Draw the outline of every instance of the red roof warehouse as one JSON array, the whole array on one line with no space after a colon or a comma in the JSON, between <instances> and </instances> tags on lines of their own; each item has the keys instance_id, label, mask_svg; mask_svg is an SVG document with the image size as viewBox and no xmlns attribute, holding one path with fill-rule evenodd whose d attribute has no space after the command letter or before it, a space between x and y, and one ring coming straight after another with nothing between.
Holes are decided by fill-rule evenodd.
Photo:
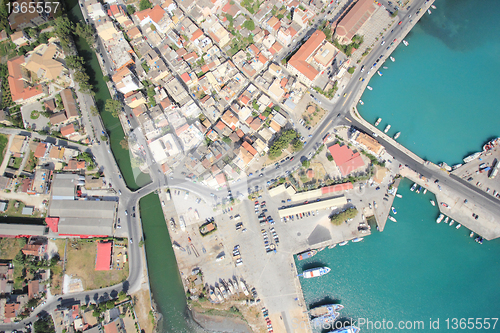
<instances>
[{"instance_id":1,"label":"red roof warehouse","mask_svg":"<svg viewBox=\"0 0 500 333\"><path fill-rule=\"evenodd\" d=\"M110 270L112 244L112 243L113 242L98 242L97 245L97 250L96 261L95 270L97 271Z\"/></svg>"}]
</instances>

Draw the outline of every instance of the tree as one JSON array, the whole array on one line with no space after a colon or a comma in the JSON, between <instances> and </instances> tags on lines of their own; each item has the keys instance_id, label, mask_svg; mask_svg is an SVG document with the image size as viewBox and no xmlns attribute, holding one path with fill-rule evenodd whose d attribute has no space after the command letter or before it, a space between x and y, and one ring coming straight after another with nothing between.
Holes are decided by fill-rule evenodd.
<instances>
[{"instance_id":1,"label":"tree","mask_svg":"<svg viewBox=\"0 0 500 333\"><path fill-rule=\"evenodd\" d=\"M81 69L83 66L84 61L83 57L76 56L72 55L65 57L66 64L68 67L69 68L74 70Z\"/></svg>"},{"instance_id":2,"label":"tree","mask_svg":"<svg viewBox=\"0 0 500 333\"><path fill-rule=\"evenodd\" d=\"M355 70L355 68L357 67L353 66L349 68L348 71L349 74L353 74Z\"/></svg>"},{"instance_id":3,"label":"tree","mask_svg":"<svg viewBox=\"0 0 500 333\"><path fill-rule=\"evenodd\" d=\"M356 216L358 212L356 208L349 208L344 211L334 215L330 218L333 225L341 225L343 222Z\"/></svg>"},{"instance_id":4,"label":"tree","mask_svg":"<svg viewBox=\"0 0 500 333\"><path fill-rule=\"evenodd\" d=\"M100 113L98 113L98 109L93 105L91 106L90 107L90 111L92 116L96 116Z\"/></svg>"},{"instance_id":5,"label":"tree","mask_svg":"<svg viewBox=\"0 0 500 333\"><path fill-rule=\"evenodd\" d=\"M55 332L54 324L51 316L46 316L46 317L42 319L38 319L34 324L34 331L38 333L50 333Z\"/></svg>"},{"instance_id":6,"label":"tree","mask_svg":"<svg viewBox=\"0 0 500 333\"><path fill-rule=\"evenodd\" d=\"M121 105L120 101L112 99L107 99L105 105L105 110L113 115L113 117L118 118L119 115L121 110Z\"/></svg>"},{"instance_id":7,"label":"tree","mask_svg":"<svg viewBox=\"0 0 500 333\"><path fill-rule=\"evenodd\" d=\"M392 18L395 18L398 14L398 10L395 10L391 15Z\"/></svg>"},{"instance_id":8,"label":"tree","mask_svg":"<svg viewBox=\"0 0 500 333\"><path fill-rule=\"evenodd\" d=\"M110 79L108 75L104 75L103 77L103 81L106 83L107 83L111 80Z\"/></svg>"},{"instance_id":9,"label":"tree","mask_svg":"<svg viewBox=\"0 0 500 333\"><path fill-rule=\"evenodd\" d=\"M115 302L112 300L110 300L106 302L106 308L109 309L113 309L115 306Z\"/></svg>"},{"instance_id":10,"label":"tree","mask_svg":"<svg viewBox=\"0 0 500 333\"><path fill-rule=\"evenodd\" d=\"M136 10L134 6L129 4L129 5L126 6L126 9L129 15L133 15L134 14Z\"/></svg>"},{"instance_id":11,"label":"tree","mask_svg":"<svg viewBox=\"0 0 500 333\"><path fill-rule=\"evenodd\" d=\"M303 147L303 145L304 145L302 141L298 139L295 139L292 144L293 150L296 152L300 151Z\"/></svg>"},{"instance_id":12,"label":"tree","mask_svg":"<svg viewBox=\"0 0 500 333\"><path fill-rule=\"evenodd\" d=\"M61 42L61 46L65 52L70 52L70 46L72 43L72 34L74 29L73 24L66 16L61 16L56 18L54 22L54 32Z\"/></svg>"},{"instance_id":13,"label":"tree","mask_svg":"<svg viewBox=\"0 0 500 333\"><path fill-rule=\"evenodd\" d=\"M119 301L123 301L127 296L127 295L123 290L119 292L118 297Z\"/></svg>"},{"instance_id":14,"label":"tree","mask_svg":"<svg viewBox=\"0 0 500 333\"><path fill-rule=\"evenodd\" d=\"M255 24L253 20L251 19L249 19L245 21L242 25L242 27L246 28L247 30L252 31L255 29Z\"/></svg>"},{"instance_id":15,"label":"tree","mask_svg":"<svg viewBox=\"0 0 500 333\"><path fill-rule=\"evenodd\" d=\"M225 136L222 138L222 141L226 143L227 144L231 144L232 142L232 141L229 137Z\"/></svg>"},{"instance_id":16,"label":"tree","mask_svg":"<svg viewBox=\"0 0 500 333\"><path fill-rule=\"evenodd\" d=\"M141 0L139 4L139 10L141 11L147 9L152 8L152 5L150 1L148 0Z\"/></svg>"},{"instance_id":17,"label":"tree","mask_svg":"<svg viewBox=\"0 0 500 333\"><path fill-rule=\"evenodd\" d=\"M309 160L305 160L302 162L302 166L305 168L309 168L310 166L310 162Z\"/></svg>"},{"instance_id":18,"label":"tree","mask_svg":"<svg viewBox=\"0 0 500 333\"><path fill-rule=\"evenodd\" d=\"M120 145L122 148L123 149L128 150L129 147L128 142L125 138L120 141Z\"/></svg>"},{"instance_id":19,"label":"tree","mask_svg":"<svg viewBox=\"0 0 500 333\"><path fill-rule=\"evenodd\" d=\"M84 38L91 48L94 45L95 41L95 34L94 30L92 26L88 24L83 24L77 23L75 29L74 29L76 34L82 38Z\"/></svg>"}]
</instances>

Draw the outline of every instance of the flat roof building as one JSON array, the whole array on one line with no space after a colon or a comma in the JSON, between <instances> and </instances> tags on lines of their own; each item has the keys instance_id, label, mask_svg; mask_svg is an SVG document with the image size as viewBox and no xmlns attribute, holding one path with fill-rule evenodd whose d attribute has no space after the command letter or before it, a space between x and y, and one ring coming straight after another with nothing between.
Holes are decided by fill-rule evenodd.
<instances>
[{"instance_id":1,"label":"flat roof building","mask_svg":"<svg viewBox=\"0 0 500 333\"><path fill-rule=\"evenodd\" d=\"M293 215L310 211L324 209L330 209L330 207L338 207L347 204L347 201L344 195L339 197L310 203L282 209L277 210L280 218L286 216Z\"/></svg>"}]
</instances>

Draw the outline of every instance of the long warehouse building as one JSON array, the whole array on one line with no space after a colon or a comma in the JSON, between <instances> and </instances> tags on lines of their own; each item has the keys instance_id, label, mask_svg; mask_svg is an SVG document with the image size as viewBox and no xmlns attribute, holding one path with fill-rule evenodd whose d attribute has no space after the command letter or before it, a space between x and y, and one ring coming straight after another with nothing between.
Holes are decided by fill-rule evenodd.
<instances>
[{"instance_id":1,"label":"long warehouse building","mask_svg":"<svg viewBox=\"0 0 500 333\"><path fill-rule=\"evenodd\" d=\"M291 215L294 215L315 210L329 209L332 207L338 207L347 204L346 198L342 194L342 196L330 199L303 204L278 210L280 218Z\"/></svg>"}]
</instances>

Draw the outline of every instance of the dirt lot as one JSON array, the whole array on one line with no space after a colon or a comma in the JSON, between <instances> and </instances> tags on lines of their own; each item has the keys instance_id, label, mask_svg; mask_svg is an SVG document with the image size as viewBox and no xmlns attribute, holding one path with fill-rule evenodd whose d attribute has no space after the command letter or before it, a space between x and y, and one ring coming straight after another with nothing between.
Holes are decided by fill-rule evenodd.
<instances>
[{"instance_id":1,"label":"dirt lot","mask_svg":"<svg viewBox=\"0 0 500 333\"><path fill-rule=\"evenodd\" d=\"M305 120L307 126L314 128L318 122L322 119L326 112L325 110L314 103L310 103L304 112L302 113L301 118ZM307 110L309 106L312 106L316 108L315 112L311 114Z\"/></svg>"},{"instance_id":2,"label":"dirt lot","mask_svg":"<svg viewBox=\"0 0 500 333\"><path fill-rule=\"evenodd\" d=\"M146 333L153 333L154 326L150 314L151 307L150 305L151 303L148 289L141 289L139 292L132 294L134 301L135 305L135 309L141 329Z\"/></svg>"},{"instance_id":3,"label":"dirt lot","mask_svg":"<svg viewBox=\"0 0 500 333\"><path fill-rule=\"evenodd\" d=\"M66 274L82 279L85 291L113 285L125 280L128 275L128 261L121 270L95 271L95 264L97 249L96 242L88 240L68 240Z\"/></svg>"}]
</instances>

